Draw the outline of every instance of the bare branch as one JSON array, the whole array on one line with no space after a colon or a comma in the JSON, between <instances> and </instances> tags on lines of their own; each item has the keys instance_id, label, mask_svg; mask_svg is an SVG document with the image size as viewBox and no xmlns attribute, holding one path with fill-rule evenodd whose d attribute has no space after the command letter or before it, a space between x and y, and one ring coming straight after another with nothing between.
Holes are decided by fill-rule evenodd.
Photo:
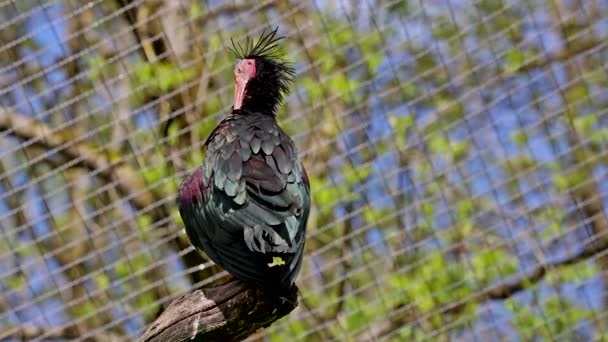
<instances>
[{"instance_id":1,"label":"bare branch","mask_svg":"<svg viewBox=\"0 0 608 342\"><path fill-rule=\"evenodd\" d=\"M45 151L55 150L68 160L75 160L79 161L77 165L87 168L108 182L116 182L118 191L123 195L139 210L154 208L160 201L147 187L140 174L130 166L122 161L111 161L107 156L100 154L94 146L82 140L72 140L70 136L54 130L44 123L0 106L0 132L8 131L10 135L29 141L33 146L37 146ZM201 264L205 262L198 253L186 253L182 258L186 266L190 268ZM190 246L189 242L181 236L176 236L172 242L177 250L184 250ZM162 220L169 215L163 207L150 211L155 221ZM195 284L206 277L201 270L190 274L191 281Z\"/></svg>"},{"instance_id":2,"label":"bare branch","mask_svg":"<svg viewBox=\"0 0 608 342\"><path fill-rule=\"evenodd\" d=\"M233 279L227 283L211 288L199 290L181 297L172 302L165 312L153 323L139 340L139 342L178 341L200 340L205 341L237 341L242 340L254 333L259 329L267 327L277 320L290 313L297 305L297 287L293 285L288 296L284 298L280 298L248 286L239 280Z\"/></svg>"},{"instance_id":3,"label":"bare branch","mask_svg":"<svg viewBox=\"0 0 608 342\"><path fill-rule=\"evenodd\" d=\"M133 169L124 163L110 161L108 157L98 153L95 147L83 141L71 140L67 136L55 131L45 124L22 114L0 107L0 131L8 130L11 135L27 140L31 140L31 143L40 146L46 150L56 149L67 158L79 160L81 165L93 171L98 172L100 176L112 181L116 181L119 191L124 194L134 196L130 200L137 208L142 209L154 205L156 201L153 194L147 190L142 177Z\"/></svg>"},{"instance_id":4,"label":"bare branch","mask_svg":"<svg viewBox=\"0 0 608 342\"><path fill-rule=\"evenodd\" d=\"M443 306L434 311L423 314L418 312L415 303L399 303L393 308L388 316L389 320L382 321L380 325L375 327L370 328L375 339L386 337L403 326L415 324L415 322L421 323L433 316L449 313L460 313L466 305L476 302L481 302L489 300L505 300L518 293L529 288L543 279L549 270L569 265L573 265L600 255L608 249L608 243L605 238L599 241L588 243L585 248L570 256L547 264L540 264L524 275L512 279L480 291L460 300L454 301ZM363 338L370 339L367 334Z\"/></svg>"},{"instance_id":5,"label":"bare branch","mask_svg":"<svg viewBox=\"0 0 608 342\"><path fill-rule=\"evenodd\" d=\"M588 40L578 45L565 50L558 54L550 56L545 56L539 55L526 61L516 68L515 72L528 72L538 68L544 68L550 66L554 63L561 63L566 62L576 56L589 53L591 51L600 48L603 44L600 42L592 40Z\"/></svg>"},{"instance_id":6,"label":"bare branch","mask_svg":"<svg viewBox=\"0 0 608 342\"><path fill-rule=\"evenodd\" d=\"M539 264L530 272L526 275L509 282L504 283L487 289L487 290L480 292L479 297L485 299L501 300L506 299L520 291L524 290L530 284L536 283L544 278L548 270L562 266L572 265L591 258L607 250L608 248L608 241L603 239L595 243L589 243L586 248L571 256L548 264Z\"/></svg>"}]
</instances>

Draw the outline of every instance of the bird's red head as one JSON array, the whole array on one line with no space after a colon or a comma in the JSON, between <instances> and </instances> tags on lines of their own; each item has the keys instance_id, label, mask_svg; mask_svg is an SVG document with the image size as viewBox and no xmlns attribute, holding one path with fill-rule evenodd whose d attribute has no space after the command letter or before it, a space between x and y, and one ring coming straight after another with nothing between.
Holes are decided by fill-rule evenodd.
<instances>
[{"instance_id":1,"label":"bird's red head","mask_svg":"<svg viewBox=\"0 0 608 342\"><path fill-rule=\"evenodd\" d=\"M235 89L233 107L233 111L241 113L256 112L274 116L278 107L285 95L287 95L295 73L291 64L284 59L284 52L278 44L284 37L277 37L277 29L268 32L264 31L255 43L249 38L244 46L233 42L233 46L231 50L238 61L234 71L235 79Z\"/></svg>"},{"instance_id":2,"label":"bird's red head","mask_svg":"<svg viewBox=\"0 0 608 342\"><path fill-rule=\"evenodd\" d=\"M241 59L237 64L234 71L235 79L235 89L233 106L234 110L239 110L242 106L247 84L251 79L255 77L256 73L256 63L254 59Z\"/></svg>"}]
</instances>

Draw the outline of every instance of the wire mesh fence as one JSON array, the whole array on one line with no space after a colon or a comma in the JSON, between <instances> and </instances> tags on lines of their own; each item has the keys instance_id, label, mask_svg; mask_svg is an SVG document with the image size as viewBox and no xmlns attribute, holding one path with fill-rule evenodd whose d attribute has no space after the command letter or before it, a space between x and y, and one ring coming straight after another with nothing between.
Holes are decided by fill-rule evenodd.
<instances>
[{"instance_id":1,"label":"wire mesh fence","mask_svg":"<svg viewBox=\"0 0 608 342\"><path fill-rule=\"evenodd\" d=\"M303 270L298 278L300 305L294 312L249 340L424 341L493 341L606 340L608 297L607 145L608 141L608 2L603 0L507 1L490 0L386 1L264 1L260 3L180 0L6 1L0 2L0 340L133 340L175 298L194 289L226 280L226 273L191 248L175 205L177 186L204 158L203 143L215 124L230 111L234 61L227 50L232 36L238 42L277 25L297 72L295 88L279 112L279 124L294 138L309 173L313 199Z\"/></svg>"}]
</instances>

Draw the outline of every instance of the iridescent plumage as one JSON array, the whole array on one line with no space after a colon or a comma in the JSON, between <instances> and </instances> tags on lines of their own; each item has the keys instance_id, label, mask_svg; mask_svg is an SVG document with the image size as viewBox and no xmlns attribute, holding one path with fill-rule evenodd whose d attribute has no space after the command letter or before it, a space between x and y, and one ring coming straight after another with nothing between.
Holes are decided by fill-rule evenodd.
<instances>
[{"instance_id":1,"label":"iridescent plumage","mask_svg":"<svg viewBox=\"0 0 608 342\"><path fill-rule=\"evenodd\" d=\"M277 37L276 30L263 34L255 44L250 42L244 47L233 43L232 51L240 60L234 73L237 85L241 82L242 94L235 93L235 103L243 101L230 115L219 123L206 141L206 158L201 166L185 179L179 189L178 206L189 237L194 246L204 251L213 261L238 278L268 291L281 293L290 288L298 273L302 262L306 225L310 209L310 192L308 179L293 142L277 124L275 117L277 107L288 92L294 75L293 69L283 58L278 42L283 37Z\"/></svg>"}]
</instances>

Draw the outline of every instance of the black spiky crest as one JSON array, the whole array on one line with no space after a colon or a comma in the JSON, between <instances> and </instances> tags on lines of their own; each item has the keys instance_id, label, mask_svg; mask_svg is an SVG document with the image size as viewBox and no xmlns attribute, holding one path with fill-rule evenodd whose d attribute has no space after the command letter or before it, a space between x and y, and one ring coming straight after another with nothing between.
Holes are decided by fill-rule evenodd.
<instances>
[{"instance_id":1,"label":"black spiky crest","mask_svg":"<svg viewBox=\"0 0 608 342\"><path fill-rule=\"evenodd\" d=\"M269 108L274 115L278 106L282 101L285 96L289 94L291 85L295 75L295 71L291 63L285 59L286 52L278 43L286 37L277 35L278 27L273 30L269 31L264 30L255 42L248 37L244 45L237 43L231 38L232 46L229 50L236 59L253 59L262 64L264 70L266 70L266 74L260 75L260 79L255 80L249 85L253 88L258 81L263 88L269 86L276 87L276 92L271 89L263 94L261 94L262 89L250 89L258 93L255 95L268 95L275 98L267 99L257 98L251 102L266 100Z\"/></svg>"},{"instance_id":2,"label":"black spiky crest","mask_svg":"<svg viewBox=\"0 0 608 342\"><path fill-rule=\"evenodd\" d=\"M265 58L284 62L284 57L285 53L278 43L286 37L282 36L277 37L278 26L274 30L270 31L263 30L259 39L255 42L248 37L244 46L239 43L235 43L231 37L232 48L229 48L235 58L239 59L250 58Z\"/></svg>"}]
</instances>

